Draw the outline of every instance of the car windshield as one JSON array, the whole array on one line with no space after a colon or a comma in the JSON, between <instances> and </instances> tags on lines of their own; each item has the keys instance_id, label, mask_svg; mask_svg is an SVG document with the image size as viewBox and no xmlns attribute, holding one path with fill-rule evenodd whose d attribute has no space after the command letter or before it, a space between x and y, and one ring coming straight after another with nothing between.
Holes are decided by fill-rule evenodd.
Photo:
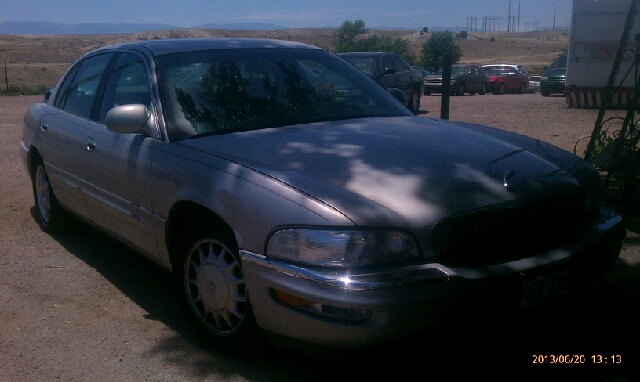
<instances>
[{"instance_id":1,"label":"car windshield","mask_svg":"<svg viewBox=\"0 0 640 382\"><path fill-rule=\"evenodd\" d=\"M172 141L204 135L261 129L324 121L372 117L412 115L386 91L345 61L325 51L312 49L231 49L178 53L160 56L158 60L159 85Z\"/></svg>"}]
</instances>

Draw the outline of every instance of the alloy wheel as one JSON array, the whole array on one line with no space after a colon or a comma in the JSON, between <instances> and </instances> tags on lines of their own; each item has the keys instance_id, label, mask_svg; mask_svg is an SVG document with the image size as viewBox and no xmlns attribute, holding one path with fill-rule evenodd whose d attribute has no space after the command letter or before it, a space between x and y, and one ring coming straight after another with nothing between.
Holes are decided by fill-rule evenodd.
<instances>
[{"instance_id":1,"label":"alloy wheel","mask_svg":"<svg viewBox=\"0 0 640 382\"><path fill-rule=\"evenodd\" d=\"M48 223L51 218L51 199L50 186L48 178L45 170L43 166L39 165L37 168L35 176L35 187L37 204L38 210L40 217L44 223Z\"/></svg>"},{"instance_id":2,"label":"alloy wheel","mask_svg":"<svg viewBox=\"0 0 640 382\"><path fill-rule=\"evenodd\" d=\"M231 334L239 328L244 320L246 312L247 298L243 273L237 259L227 247L214 240L207 239L197 242L189 251L185 261L184 284L189 305L200 321L210 330L219 335L226 335Z\"/></svg>"}]
</instances>

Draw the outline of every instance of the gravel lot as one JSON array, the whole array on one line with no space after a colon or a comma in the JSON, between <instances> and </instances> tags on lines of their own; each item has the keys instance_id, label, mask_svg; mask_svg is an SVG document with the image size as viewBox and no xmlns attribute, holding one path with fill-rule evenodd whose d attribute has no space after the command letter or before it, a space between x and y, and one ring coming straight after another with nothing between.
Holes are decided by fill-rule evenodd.
<instances>
[{"instance_id":1,"label":"gravel lot","mask_svg":"<svg viewBox=\"0 0 640 382\"><path fill-rule=\"evenodd\" d=\"M395 380L404 375L432 375L433 370L453 366L447 372L488 370L495 377L510 375L513 380L524 380L532 371L577 373L587 371L598 377L630 376L631 368L639 364L638 349L640 310L640 237L632 226L620 259L608 273L588 285L574 301L493 325L477 326L478 317L463 318L469 325L453 326L425 336L412 348L395 346L369 353L358 353L354 360L342 360L348 352L330 359L273 347L262 353L248 357L231 357L201 346L183 323L182 318L174 308L166 274L134 252L82 223L72 231L53 236L43 233L34 221L31 185L18 153L22 117L29 106L42 97L0 97L0 267L0 381L66 380L74 381L321 381L393 375ZM486 124L528 135L570 150L579 137L590 134L597 111L567 109L563 97L542 97L537 93L521 95L451 97L450 119ZM531 365L534 354L574 354L586 356L587 365ZM422 98L423 117L440 117L440 96ZM622 365L588 365L593 354L622 355ZM514 363L522 372L513 372Z\"/></svg>"}]
</instances>

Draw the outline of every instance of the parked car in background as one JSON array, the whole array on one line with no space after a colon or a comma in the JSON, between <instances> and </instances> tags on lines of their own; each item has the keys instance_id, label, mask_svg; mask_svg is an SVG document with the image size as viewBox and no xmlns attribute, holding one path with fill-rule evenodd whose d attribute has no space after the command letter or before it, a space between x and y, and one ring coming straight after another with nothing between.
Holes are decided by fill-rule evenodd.
<instances>
[{"instance_id":1,"label":"parked car in background","mask_svg":"<svg viewBox=\"0 0 640 382\"><path fill-rule=\"evenodd\" d=\"M347 53L342 53L338 55L359 69L375 81L385 89L398 88L404 92L406 99L406 106L415 114L419 112L424 80L422 72L412 67L408 64L398 55L392 52L351 52Z\"/></svg>"},{"instance_id":2,"label":"parked car in background","mask_svg":"<svg viewBox=\"0 0 640 382\"><path fill-rule=\"evenodd\" d=\"M433 74L428 70L421 67L413 66L411 67L413 68L420 71L425 79L427 76Z\"/></svg>"},{"instance_id":3,"label":"parked car in background","mask_svg":"<svg viewBox=\"0 0 640 382\"><path fill-rule=\"evenodd\" d=\"M548 69L566 68L568 63L568 56L567 54L563 54L554 60L554 62L550 65Z\"/></svg>"},{"instance_id":4,"label":"parked car in background","mask_svg":"<svg viewBox=\"0 0 640 382\"><path fill-rule=\"evenodd\" d=\"M489 78L489 90L494 94L502 95L508 92L516 92L521 94L525 94L529 81L528 77L518 70L511 68L487 68L483 67Z\"/></svg>"},{"instance_id":5,"label":"parked car in background","mask_svg":"<svg viewBox=\"0 0 640 382\"><path fill-rule=\"evenodd\" d=\"M540 91L540 82L541 76L535 75L533 76L529 76L529 83L527 89L528 92L534 93Z\"/></svg>"},{"instance_id":6,"label":"parked car in background","mask_svg":"<svg viewBox=\"0 0 640 382\"><path fill-rule=\"evenodd\" d=\"M604 271L617 259L626 232L620 216L602 206L604 191L599 172L581 158L535 139L491 127L415 116L384 89L347 62L320 48L298 43L259 39L171 39L124 43L91 51L72 64L45 101L31 106L24 118L20 154L31 180L37 223L46 231L69 228L69 212L127 244L170 271L186 319L201 340L243 353L258 350L267 338L294 338L308 343L338 347L363 347L393 341L460 318L514 313L570 296L571 287Z\"/></svg>"},{"instance_id":7,"label":"parked car in background","mask_svg":"<svg viewBox=\"0 0 640 382\"><path fill-rule=\"evenodd\" d=\"M514 64L503 64L499 63L497 64L490 64L484 65L481 67L485 70L495 69L512 70L517 71L521 73L526 76L528 76L528 72L522 65Z\"/></svg>"},{"instance_id":8,"label":"parked car in background","mask_svg":"<svg viewBox=\"0 0 640 382\"><path fill-rule=\"evenodd\" d=\"M542 76L540 82L540 92L542 96L548 96L555 93L565 94L566 68L555 68L553 69L547 69Z\"/></svg>"},{"instance_id":9,"label":"parked car in background","mask_svg":"<svg viewBox=\"0 0 640 382\"><path fill-rule=\"evenodd\" d=\"M489 79L483 69L475 65L469 64L453 64L451 71L451 81L450 83L451 93L460 96L466 93L473 95L477 93L483 95L487 92L489 84ZM432 93L442 93L442 67L431 75L428 76L424 87L424 92L426 96Z\"/></svg>"}]
</instances>

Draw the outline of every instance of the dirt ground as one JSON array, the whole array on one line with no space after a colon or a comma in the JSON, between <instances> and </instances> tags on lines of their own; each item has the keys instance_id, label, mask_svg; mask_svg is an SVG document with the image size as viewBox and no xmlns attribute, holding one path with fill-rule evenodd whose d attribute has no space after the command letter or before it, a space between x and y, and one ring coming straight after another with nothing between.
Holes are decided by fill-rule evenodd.
<instances>
[{"instance_id":1,"label":"dirt ground","mask_svg":"<svg viewBox=\"0 0 640 382\"><path fill-rule=\"evenodd\" d=\"M631 229L620 258L611 270L585 287L572 301L511 319L498 325L477 326L478 317L460 318L468 323L427 334L411 347L399 345L371 353L343 353L333 359L272 347L252 356L229 356L201 346L185 325L175 308L167 277L164 272L129 249L89 227L80 225L73 231L52 236L41 232L33 217L33 200L30 181L18 154L22 118L28 107L42 97L0 97L0 301L0 381L255 381L319 381L349 379L363 380L381 375L393 375L396 381L407 375L442 375L439 371L447 373L486 371L495 379L525 380L537 371L573 375L587 371L591 377L609 380L630 381L640 360L638 348L640 313L640 236ZM452 97L450 119L486 124L528 135L570 150L579 138L591 132L597 112L589 110L566 109L563 97L542 97L538 94ZM586 363L575 365L533 365L535 355L566 355L584 355ZM423 117L440 117L440 96L422 98ZM592 359L601 354L606 362L594 366Z\"/></svg>"}]
</instances>

